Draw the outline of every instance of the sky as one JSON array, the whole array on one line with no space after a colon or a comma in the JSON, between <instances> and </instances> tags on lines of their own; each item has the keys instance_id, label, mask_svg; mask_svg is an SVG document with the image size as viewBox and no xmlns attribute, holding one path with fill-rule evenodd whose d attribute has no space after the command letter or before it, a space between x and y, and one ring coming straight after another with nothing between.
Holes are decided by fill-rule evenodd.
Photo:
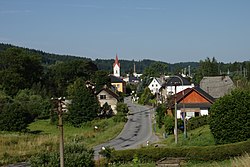
<instances>
[{"instance_id":1,"label":"sky","mask_svg":"<svg viewBox=\"0 0 250 167\"><path fill-rule=\"evenodd\" d=\"M87 57L93 59L114 59L117 53L119 59L128 60L139 60L148 59L173 63L205 60L208 57L214 57L220 62L250 61L250 0L44 0L40 1L36 0L0 0L0 43L6 43L28 48L40 50L51 53Z\"/></svg>"}]
</instances>

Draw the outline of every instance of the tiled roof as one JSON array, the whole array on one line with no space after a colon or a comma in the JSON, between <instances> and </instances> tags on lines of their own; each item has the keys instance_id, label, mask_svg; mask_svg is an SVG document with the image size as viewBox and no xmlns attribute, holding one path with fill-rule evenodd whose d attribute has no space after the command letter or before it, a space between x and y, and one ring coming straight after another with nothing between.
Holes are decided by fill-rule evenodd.
<instances>
[{"instance_id":1,"label":"tiled roof","mask_svg":"<svg viewBox=\"0 0 250 167\"><path fill-rule=\"evenodd\" d=\"M212 96L207 93L200 88L198 87L194 87L192 88L188 88L176 94L177 97L176 98L177 103L181 101L184 97L188 96L192 91L195 91L196 92L207 100L211 103L213 103L215 100Z\"/></svg>"},{"instance_id":2,"label":"tiled roof","mask_svg":"<svg viewBox=\"0 0 250 167\"><path fill-rule=\"evenodd\" d=\"M233 82L229 76L215 76L213 77L203 77L203 78L200 82L200 87L206 92L215 98L218 98L223 96L228 93L235 87Z\"/></svg>"},{"instance_id":3,"label":"tiled roof","mask_svg":"<svg viewBox=\"0 0 250 167\"><path fill-rule=\"evenodd\" d=\"M194 87L192 88L188 88L176 94L176 100L178 109L179 108L183 106L184 104L186 108L208 108L214 103L215 99L207 93L198 87ZM191 91L194 91L204 98L208 101L210 102L208 103L196 103L198 102L194 103L182 103L180 102L190 94L193 92ZM171 108L174 108L174 98L172 98L171 103ZM173 97L175 96L174 94Z\"/></svg>"}]
</instances>

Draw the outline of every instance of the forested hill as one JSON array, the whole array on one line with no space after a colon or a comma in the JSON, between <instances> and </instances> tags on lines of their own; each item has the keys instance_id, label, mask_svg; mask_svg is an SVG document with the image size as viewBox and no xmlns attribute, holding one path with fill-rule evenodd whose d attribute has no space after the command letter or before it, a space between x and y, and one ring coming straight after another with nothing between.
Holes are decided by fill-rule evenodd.
<instances>
[{"instance_id":1,"label":"forested hill","mask_svg":"<svg viewBox=\"0 0 250 167\"><path fill-rule=\"evenodd\" d=\"M20 48L25 50L34 54L40 55L42 58L42 64L47 65L55 64L58 61L66 62L65 61L80 59L83 60L87 60L91 61L91 58L73 56L67 55L63 55L47 53L42 51L33 49L19 47L13 45L0 43L0 52L12 47ZM135 63L137 73L142 73L146 67L147 67L152 63L157 61L145 59L140 61L128 60L124 60L120 57L121 68L121 72L122 74L127 73L132 73L134 69L134 65ZM193 69L199 66L199 62L183 62L179 63L171 64L165 62L161 62L168 65L169 72L173 72L180 71L180 69L186 68L190 65L192 69ZM99 70L103 70L107 71L112 72L112 68L114 61L114 59L106 59L108 60L102 59L95 59L97 60L92 60L97 66Z\"/></svg>"},{"instance_id":2,"label":"forested hill","mask_svg":"<svg viewBox=\"0 0 250 167\"><path fill-rule=\"evenodd\" d=\"M33 49L25 48L17 46L12 45L10 44L6 44L0 43L0 52L1 52L8 49L9 48L13 48L13 47L26 50L26 51L31 53L34 54L41 56L42 60L42 64L48 65L55 64L55 62L60 61L64 62L67 61L71 60L82 59L91 61L91 59L90 58L80 57L73 56L67 55L63 55L47 53L42 51Z\"/></svg>"}]
</instances>

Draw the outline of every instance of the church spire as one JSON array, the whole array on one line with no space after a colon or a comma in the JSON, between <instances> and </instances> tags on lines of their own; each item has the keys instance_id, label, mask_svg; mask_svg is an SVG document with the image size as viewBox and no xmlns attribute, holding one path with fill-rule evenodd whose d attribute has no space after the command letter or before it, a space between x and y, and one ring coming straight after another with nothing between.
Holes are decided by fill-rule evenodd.
<instances>
[{"instance_id":1,"label":"church spire","mask_svg":"<svg viewBox=\"0 0 250 167\"><path fill-rule=\"evenodd\" d=\"M113 72L114 76L120 77L120 65L117 54L116 53L116 58L114 63L113 64Z\"/></svg>"},{"instance_id":2,"label":"church spire","mask_svg":"<svg viewBox=\"0 0 250 167\"><path fill-rule=\"evenodd\" d=\"M114 64L113 62L113 67L115 67L116 63L120 68L120 64L118 59L118 55L116 53L116 58Z\"/></svg>"}]
</instances>

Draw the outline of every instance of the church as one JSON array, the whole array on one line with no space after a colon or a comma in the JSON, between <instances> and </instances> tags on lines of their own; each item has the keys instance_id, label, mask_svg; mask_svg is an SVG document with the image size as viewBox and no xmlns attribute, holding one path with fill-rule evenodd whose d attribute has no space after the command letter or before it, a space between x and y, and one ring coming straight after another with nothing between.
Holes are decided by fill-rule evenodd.
<instances>
[{"instance_id":1,"label":"church","mask_svg":"<svg viewBox=\"0 0 250 167\"><path fill-rule=\"evenodd\" d=\"M122 80L124 79L122 79L120 73L120 69L121 67L118 59L118 55L116 54L115 62L113 64L113 75L110 75L111 80L111 84L115 87L118 92L126 93L126 82Z\"/></svg>"}]
</instances>

